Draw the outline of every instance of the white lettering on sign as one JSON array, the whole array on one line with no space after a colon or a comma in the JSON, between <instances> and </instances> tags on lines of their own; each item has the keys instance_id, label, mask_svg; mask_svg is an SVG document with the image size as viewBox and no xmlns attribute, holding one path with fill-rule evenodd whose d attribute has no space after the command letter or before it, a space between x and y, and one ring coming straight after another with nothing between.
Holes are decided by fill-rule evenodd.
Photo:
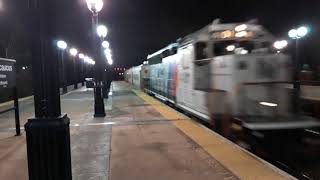
<instances>
[{"instance_id":1,"label":"white lettering on sign","mask_svg":"<svg viewBox=\"0 0 320 180\"><path fill-rule=\"evenodd\" d=\"M0 71L7 72L8 72L13 70L12 66L8 65L0 65Z\"/></svg>"},{"instance_id":2,"label":"white lettering on sign","mask_svg":"<svg viewBox=\"0 0 320 180\"><path fill-rule=\"evenodd\" d=\"M4 86L2 85L8 85L8 81L0 81L0 85Z\"/></svg>"},{"instance_id":3,"label":"white lettering on sign","mask_svg":"<svg viewBox=\"0 0 320 180\"><path fill-rule=\"evenodd\" d=\"M0 78L6 78L7 76L8 75L2 74L0 74Z\"/></svg>"}]
</instances>

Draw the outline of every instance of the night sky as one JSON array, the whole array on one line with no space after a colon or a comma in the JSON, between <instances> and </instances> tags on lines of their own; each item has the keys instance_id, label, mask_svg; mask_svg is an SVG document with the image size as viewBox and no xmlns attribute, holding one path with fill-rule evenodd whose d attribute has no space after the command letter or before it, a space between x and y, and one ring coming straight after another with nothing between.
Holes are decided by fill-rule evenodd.
<instances>
[{"instance_id":1,"label":"night sky","mask_svg":"<svg viewBox=\"0 0 320 180\"><path fill-rule=\"evenodd\" d=\"M107 38L110 41L114 56L115 66L129 67L135 65L141 64L145 59L147 55L152 53L175 41L177 39L195 31L210 23L216 18L220 18L224 22L243 22L252 19L258 19L260 23L265 26L279 38L287 38L287 31L291 28L304 24L312 26L312 33L301 43L304 61L315 65L320 57L320 51L316 49L320 48L320 32L318 31L320 24L320 0L271 0L267 1L249 0L243 0L239 1L231 0L224 0L220 1L214 0L189 1L183 0L104 0L105 5L100 15L100 22L108 26L109 30L109 34ZM90 48L89 41L91 14L87 8L84 0L57 0L59 7L57 27L59 36L54 38L61 38L86 52ZM27 0L1 0L3 5L0 20L11 23L8 17L14 17L18 22L23 24L26 20L23 14L27 4ZM0 32L4 30L2 21Z\"/></svg>"}]
</instances>

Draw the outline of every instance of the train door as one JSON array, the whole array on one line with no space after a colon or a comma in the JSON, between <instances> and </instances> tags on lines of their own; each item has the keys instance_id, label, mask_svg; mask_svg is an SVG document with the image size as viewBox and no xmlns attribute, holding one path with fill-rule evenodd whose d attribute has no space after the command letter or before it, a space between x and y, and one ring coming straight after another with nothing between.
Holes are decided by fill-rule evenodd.
<instances>
[{"instance_id":1,"label":"train door","mask_svg":"<svg viewBox=\"0 0 320 180\"><path fill-rule=\"evenodd\" d=\"M193 57L193 47L194 46L191 45L184 47L180 50L181 56L179 72L179 78L178 87L179 85L178 103L189 108L193 108L193 100L192 91L193 87L192 70L192 66L191 65Z\"/></svg>"},{"instance_id":2,"label":"train door","mask_svg":"<svg viewBox=\"0 0 320 180\"><path fill-rule=\"evenodd\" d=\"M195 47L193 62L192 64L193 68L193 87L194 103L196 107L196 110L201 113L203 117L207 119L208 112L207 101L207 95L210 85L211 74L210 67L210 61L212 60L212 56L209 51L211 48L210 49L210 45L207 41L201 42L202 41L195 43L194 47Z\"/></svg>"}]
</instances>

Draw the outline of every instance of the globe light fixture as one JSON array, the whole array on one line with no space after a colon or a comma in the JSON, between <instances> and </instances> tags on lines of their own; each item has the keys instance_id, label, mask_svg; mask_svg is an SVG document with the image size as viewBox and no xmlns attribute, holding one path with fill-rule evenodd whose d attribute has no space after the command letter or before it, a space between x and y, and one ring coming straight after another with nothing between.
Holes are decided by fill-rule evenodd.
<instances>
[{"instance_id":1,"label":"globe light fixture","mask_svg":"<svg viewBox=\"0 0 320 180\"><path fill-rule=\"evenodd\" d=\"M296 29L292 29L288 32L288 36L293 39L299 39L305 37L309 32L309 28L305 26L302 26Z\"/></svg>"},{"instance_id":2,"label":"globe light fixture","mask_svg":"<svg viewBox=\"0 0 320 180\"><path fill-rule=\"evenodd\" d=\"M102 43L102 47L106 49L110 48L110 45L108 41L103 41Z\"/></svg>"},{"instance_id":3,"label":"globe light fixture","mask_svg":"<svg viewBox=\"0 0 320 180\"><path fill-rule=\"evenodd\" d=\"M288 45L288 41L284 40L280 40L282 41L276 41L273 45L275 49L280 50L286 48Z\"/></svg>"},{"instance_id":4,"label":"globe light fixture","mask_svg":"<svg viewBox=\"0 0 320 180\"><path fill-rule=\"evenodd\" d=\"M84 59L85 55L82 53L81 53L77 56L81 59Z\"/></svg>"},{"instance_id":5,"label":"globe light fixture","mask_svg":"<svg viewBox=\"0 0 320 180\"><path fill-rule=\"evenodd\" d=\"M102 0L86 0L87 6L90 11L94 14L96 15L102 10L103 6L103 4L104 4Z\"/></svg>"},{"instance_id":6,"label":"globe light fixture","mask_svg":"<svg viewBox=\"0 0 320 180\"><path fill-rule=\"evenodd\" d=\"M107 35L108 31L107 27L103 25L99 25L97 28L97 33L100 38L105 38Z\"/></svg>"},{"instance_id":7,"label":"globe light fixture","mask_svg":"<svg viewBox=\"0 0 320 180\"><path fill-rule=\"evenodd\" d=\"M297 30L297 35L301 38L307 35L309 31L309 29L307 27L303 26L301 28L300 26Z\"/></svg>"},{"instance_id":8,"label":"globe light fixture","mask_svg":"<svg viewBox=\"0 0 320 180\"><path fill-rule=\"evenodd\" d=\"M75 57L76 55L77 57L78 52L79 51L75 48L71 48L69 51L70 55Z\"/></svg>"},{"instance_id":9,"label":"globe light fixture","mask_svg":"<svg viewBox=\"0 0 320 180\"><path fill-rule=\"evenodd\" d=\"M106 56L111 55L112 55L111 49L105 49L104 52Z\"/></svg>"},{"instance_id":10,"label":"globe light fixture","mask_svg":"<svg viewBox=\"0 0 320 180\"><path fill-rule=\"evenodd\" d=\"M57 43L57 47L60 49L65 50L67 47L67 43L65 41L61 40L60 39Z\"/></svg>"}]
</instances>

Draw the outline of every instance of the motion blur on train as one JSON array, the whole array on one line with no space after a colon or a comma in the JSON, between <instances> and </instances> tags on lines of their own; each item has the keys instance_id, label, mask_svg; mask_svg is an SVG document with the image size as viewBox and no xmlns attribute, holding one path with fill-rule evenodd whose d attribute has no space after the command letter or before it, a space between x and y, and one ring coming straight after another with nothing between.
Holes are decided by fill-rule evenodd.
<instances>
[{"instance_id":1,"label":"motion blur on train","mask_svg":"<svg viewBox=\"0 0 320 180\"><path fill-rule=\"evenodd\" d=\"M242 23L221 23L219 19L199 30L180 39L164 48L148 56L142 65L131 68L125 72L125 79L138 88L172 105L186 113L209 124L211 128L226 137L231 138L236 134L248 138L253 142L258 142L263 139L264 143L285 136L291 138L302 138L307 130L312 131L319 128L320 124L317 119L299 114L297 108L296 101L298 94L293 84L292 65L290 56L276 50L273 45L276 40L274 36L262 26L253 21Z\"/></svg>"}]
</instances>

